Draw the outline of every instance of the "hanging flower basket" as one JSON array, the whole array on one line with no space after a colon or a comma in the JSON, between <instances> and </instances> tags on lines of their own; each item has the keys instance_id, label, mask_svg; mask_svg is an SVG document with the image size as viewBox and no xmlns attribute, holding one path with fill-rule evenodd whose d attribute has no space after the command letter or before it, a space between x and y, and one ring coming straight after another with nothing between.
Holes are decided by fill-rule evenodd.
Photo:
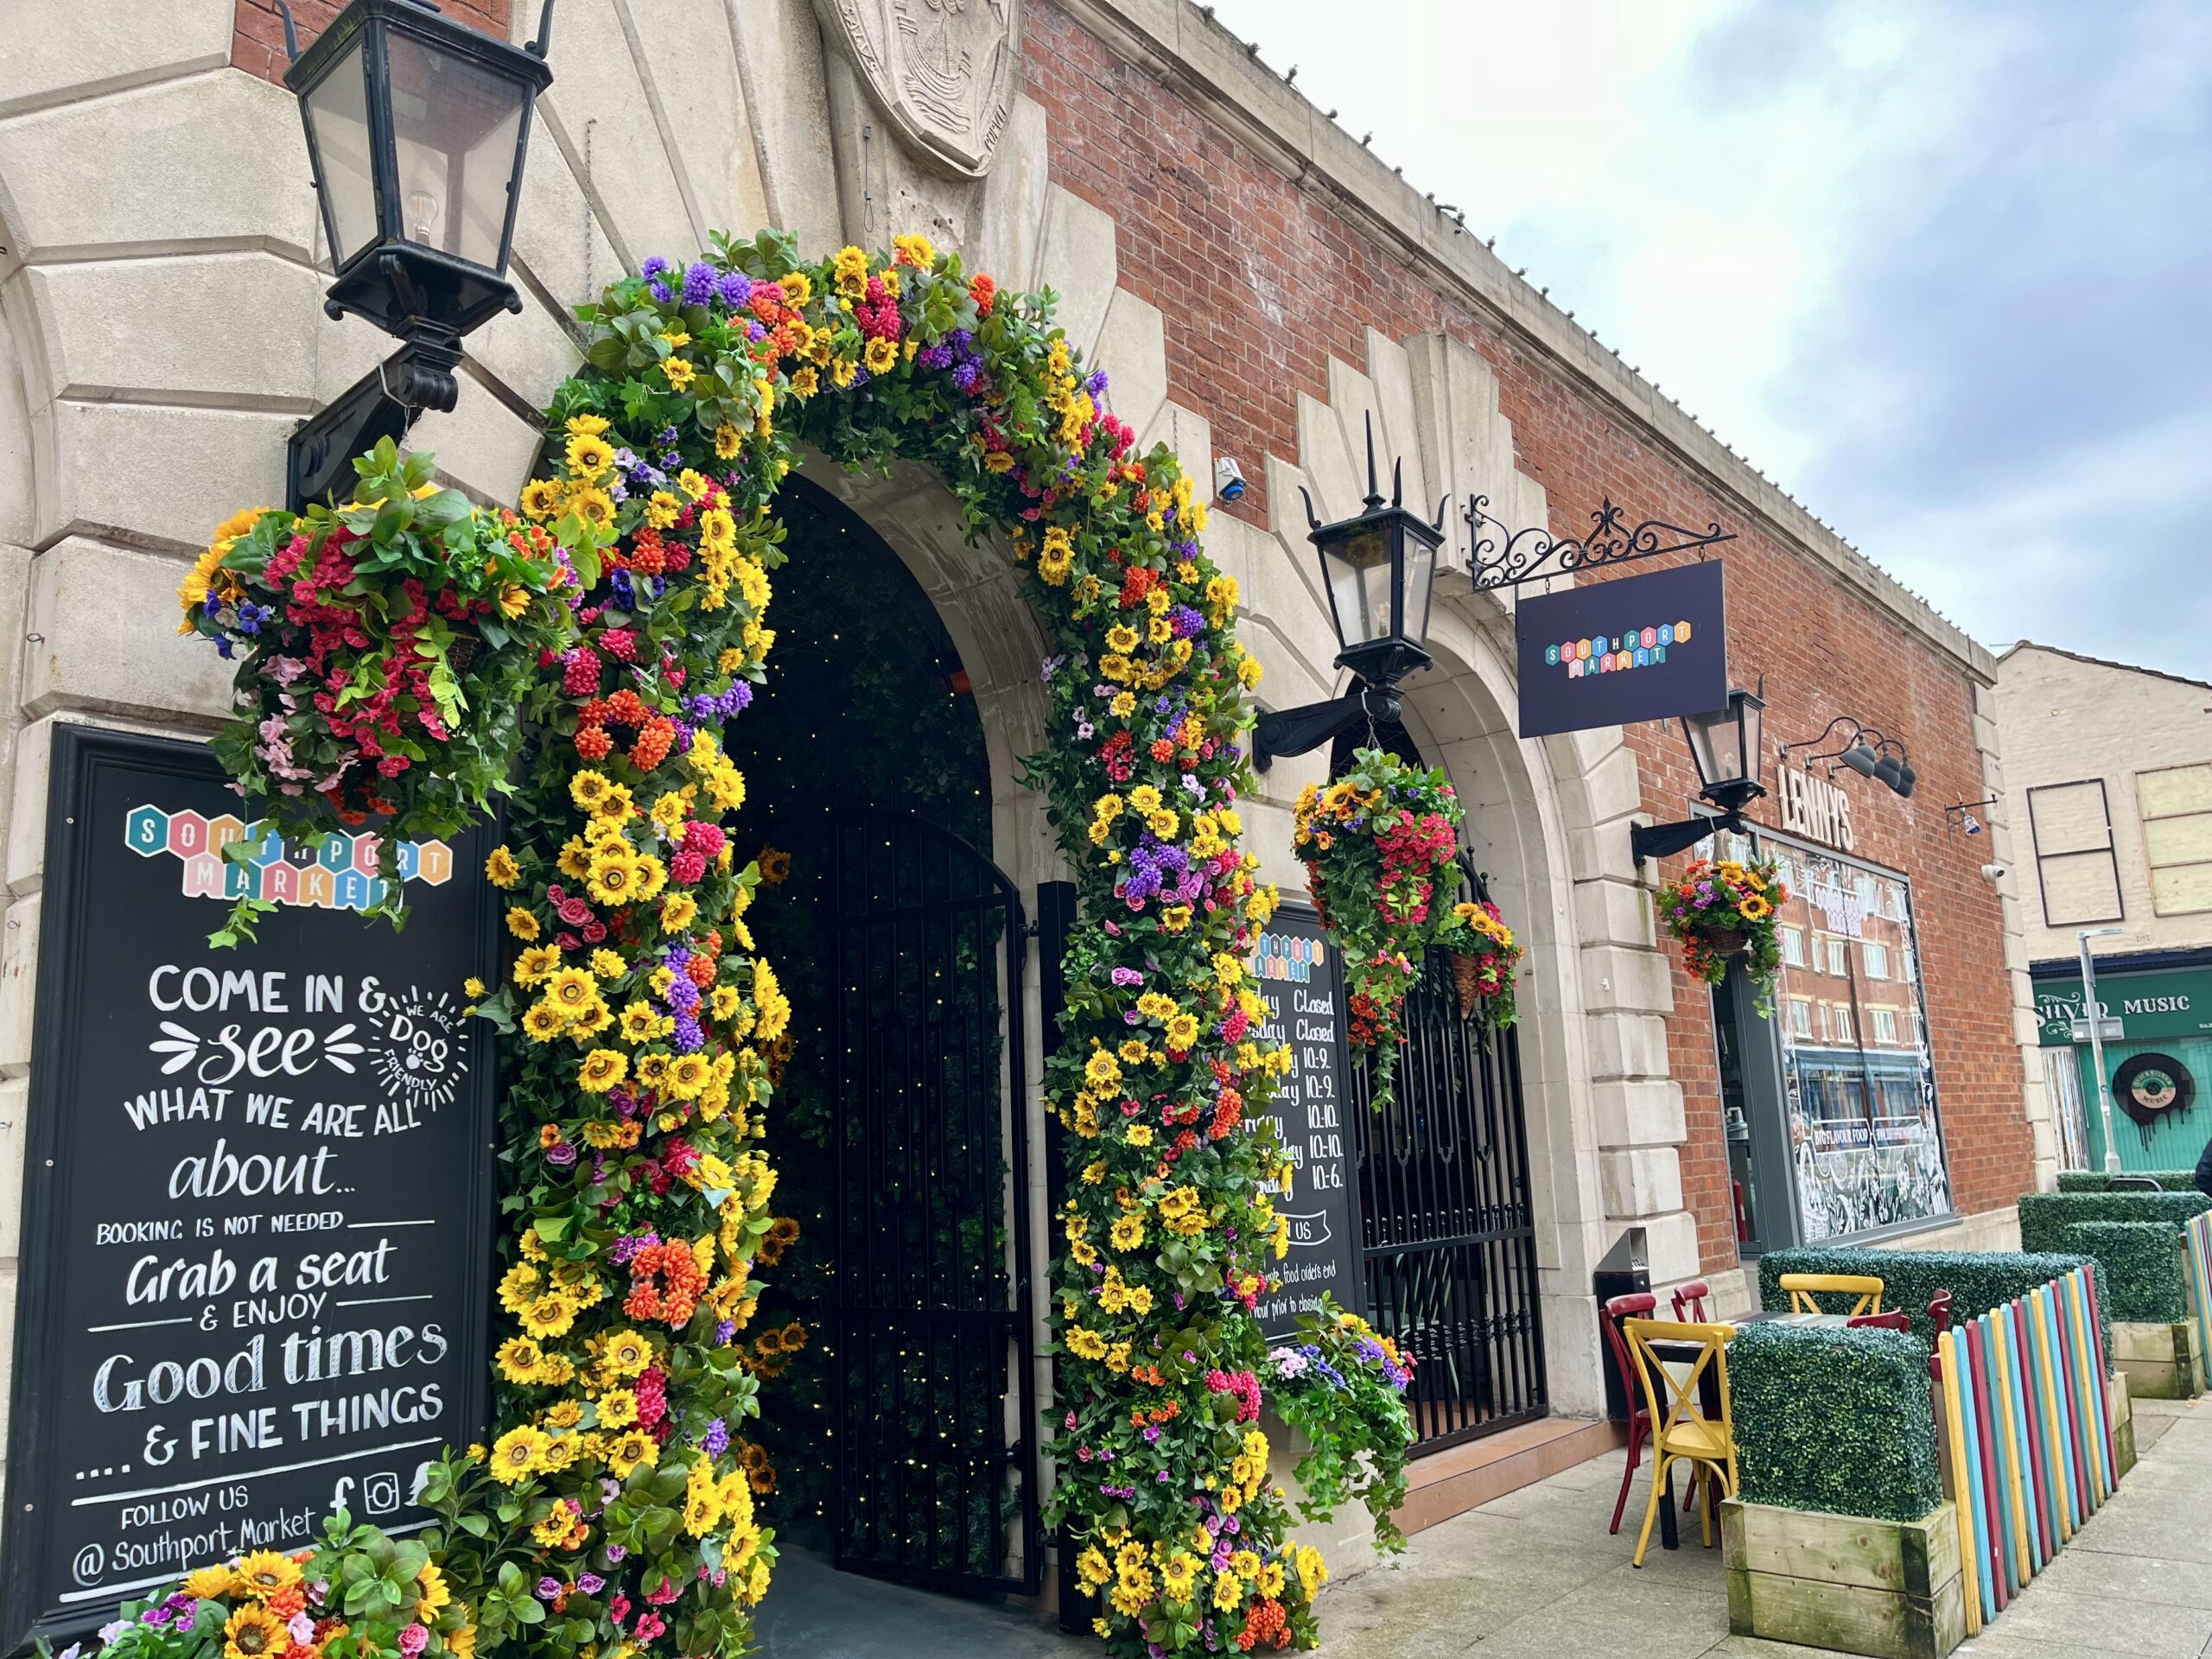
<instances>
[{"instance_id":1,"label":"hanging flower basket","mask_svg":"<svg viewBox=\"0 0 2212 1659\"><path fill-rule=\"evenodd\" d=\"M1685 964L1694 977L1716 987L1726 980L1731 961L1741 957L1754 988L1756 1007L1762 1015L1769 1013L1781 963L1776 916L1789 895L1772 861L1699 861L1692 862L1677 879L1662 886L1654 897L1661 927L1683 948Z\"/></svg>"},{"instance_id":2,"label":"hanging flower basket","mask_svg":"<svg viewBox=\"0 0 2212 1659\"><path fill-rule=\"evenodd\" d=\"M389 439L353 463L360 479L353 500L298 513L253 508L226 520L180 588L183 633L199 633L236 664L236 713L213 743L253 816L288 840L311 845L333 830L371 825L378 836L390 912L398 909L397 853L402 842L455 834L485 814L505 787L522 741L522 706L533 677L575 638L575 600L598 569L591 532L577 519L551 528L474 505L461 493L431 483L432 456L402 454Z\"/></svg>"},{"instance_id":3,"label":"hanging flower basket","mask_svg":"<svg viewBox=\"0 0 2212 1659\"><path fill-rule=\"evenodd\" d=\"M1357 751L1353 770L1327 785L1308 785L1297 802L1293 838L1322 920L1343 948L1350 996L1351 1042L1376 1050L1371 1104L1379 1110L1389 1103L1402 1026L1402 1003L1432 946L1471 959L1471 1000L1456 963L1452 970L1464 1019L1483 1006L1495 1025L1511 1021L1511 969L1520 952L1494 906L1484 903L1437 904L1439 880L1454 880L1461 807L1441 771L1419 771L1380 749Z\"/></svg>"}]
</instances>

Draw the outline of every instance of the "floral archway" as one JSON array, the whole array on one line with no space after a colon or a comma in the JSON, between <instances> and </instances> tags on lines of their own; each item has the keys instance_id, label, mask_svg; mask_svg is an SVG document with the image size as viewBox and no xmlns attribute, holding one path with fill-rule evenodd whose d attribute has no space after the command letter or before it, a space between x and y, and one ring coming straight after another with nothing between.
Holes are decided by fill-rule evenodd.
<instances>
[{"instance_id":1,"label":"floral archway","mask_svg":"<svg viewBox=\"0 0 2212 1659\"><path fill-rule=\"evenodd\" d=\"M1005 293L918 237L808 263L777 232L678 267L657 258L586 308L587 363L554 397L545 464L513 514L473 510L398 455L363 463L362 498L333 514L234 520L186 584L187 625L243 653L244 715L219 746L254 800L279 822L381 816L391 835L482 800L518 713L532 734L490 880L508 893L512 965L478 1005L507 1033L502 1112L505 1238L493 1440L442 1461L424 1497L442 1523L415 1541L338 1529L315 1565L348 1576L317 1604L273 1558L203 1573L183 1592L232 1631L233 1656L451 1653L512 1642L585 1656L724 1653L745 1647L775 1555L754 1498L772 1484L772 1452L747 1437L761 1371L803 1333L753 1329L760 1278L790 1242L762 1143L791 1007L745 920L760 873L736 850L747 786L718 740L766 676L781 533L772 501L803 443L852 467L922 461L957 495L970 537L1003 536L1049 640L1050 742L1026 762L1077 879L1079 920L1065 961L1067 1010L1045 1084L1070 1151L1052 1279L1056 1373L1050 1519L1069 1522L1110 1651L1135 1655L1312 1644L1319 1554L1294 1545L1259 1419L1265 1345L1250 1312L1287 1238L1265 1185L1287 1174L1263 1104L1290 1057L1257 1040L1262 1007L1243 964L1276 899L1239 846L1248 692L1261 673L1234 638L1237 590L1199 546L1207 511L1165 447L1141 456L1038 297ZM438 554L437 573L404 587L403 543ZM457 791L445 770L465 747L471 767ZM1352 1323L1382 1369L1398 1357Z\"/></svg>"}]
</instances>

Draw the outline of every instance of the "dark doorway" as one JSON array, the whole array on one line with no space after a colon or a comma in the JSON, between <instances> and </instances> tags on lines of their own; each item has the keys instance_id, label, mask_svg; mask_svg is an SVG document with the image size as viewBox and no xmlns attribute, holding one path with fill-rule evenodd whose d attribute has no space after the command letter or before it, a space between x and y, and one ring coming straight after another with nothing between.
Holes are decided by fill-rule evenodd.
<instances>
[{"instance_id":1,"label":"dark doorway","mask_svg":"<svg viewBox=\"0 0 2212 1659\"><path fill-rule=\"evenodd\" d=\"M1038 1568L1035 1409L1031 1359L1023 1121L1019 1112L1023 918L1019 897L990 861L989 772L981 720L957 652L921 586L866 524L815 486L793 480L779 499L787 563L774 573L769 679L729 731L729 751L749 780L746 826L758 836L765 882L747 918L791 995L793 1029L769 1056L778 1087L766 1135L779 1178L775 1209L797 1228L768 1271L750 1360L761 1380L764 1441L779 1460L765 1515L786 1542L831 1557L842 1567L953 1590L1033 1589Z\"/></svg>"}]
</instances>

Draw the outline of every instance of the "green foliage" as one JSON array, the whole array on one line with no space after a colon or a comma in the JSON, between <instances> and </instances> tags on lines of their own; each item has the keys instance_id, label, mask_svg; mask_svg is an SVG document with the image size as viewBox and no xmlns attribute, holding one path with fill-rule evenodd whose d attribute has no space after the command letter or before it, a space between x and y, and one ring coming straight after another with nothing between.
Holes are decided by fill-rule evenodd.
<instances>
[{"instance_id":1,"label":"green foliage","mask_svg":"<svg viewBox=\"0 0 2212 1659\"><path fill-rule=\"evenodd\" d=\"M1406 1498L1408 1452L1414 1435L1403 1398L1414 1369L1391 1342L1358 1316L1344 1312L1325 1293L1319 1308L1298 1318L1299 1337L1270 1351L1266 1380L1268 1401L1283 1420L1305 1435L1310 1447L1296 1465L1295 1475L1304 1494L1300 1513L1309 1522L1328 1522L1337 1505L1353 1497L1364 1503L1374 1522L1377 1549L1402 1551L1406 1537L1391 1517Z\"/></svg>"},{"instance_id":2,"label":"green foliage","mask_svg":"<svg viewBox=\"0 0 2212 1659\"><path fill-rule=\"evenodd\" d=\"M1942 1502L1929 1393L1929 1345L1916 1336L1880 1330L1755 1325L1744 1327L1726 1351L1742 1497L1746 1502L1896 1521L1918 1521Z\"/></svg>"},{"instance_id":3,"label":"green foliage","mask_svg":"<svg viewBox=\"0 0 2212 1659\"><path fill-rule=\"evenodd\" d=\"M1910 1317L1912 1333L1925 1341L1935 1333L1927 1314L1928 1303L1940 1289L1952 1292L1955 1318L1972 1318L2030 1292L2082 1265L2086 1256L2070 1254L1890 1250L1814 1246L1774 1251L1762 1258L1758 1268L1762 1306L1771 1310L1787 1309L1790 1301L1777 1282L1783 1274L1808 1273L1871 1274L1884 1279L1883 1308L1902 1310Z\"/></svg>"},{"instance_id":4,"label":"green foliage","mask_svg":"<svg viewBox=\"0 0 2212 1659\"><path fill-rule=\"evenodd\" d=\"M2063 1229L2069 1248L2091 1258L2096 1262L2101 1308L2108 1319L2130 1323L2173 1324L2189 1317L2188 1296L2177 1232L2172 1227L2158 1221L2089 1221L2073 1224Z\"/></svg>"},{"instance_id":5,"label":"green foliage","mask_svg":"<svg viewBox=\"0 0 2212 1659\"><path fill-rule=\"evenodd\" d=\"M2061 1171L2056 1179L2060 1193L2101 1193L2112 1192L2114 1177L2101 1170ZM2124 1171L2121 1179L2138 1179L2147 1178L2156 1180L2166 1192L2184 1193L2196 1191L2194 1170L2183 1169Z\"/></svg>"},{"instance_id":6,"label":"green foliage","mask_svg":"<svg viewBox=\"0 0 2212 1659\"><path fill-rule=\"evenodd\" d=\"M2018 1203L2019 1224L2024 1250L2063 1250L2069 1249L2067 1230L2083 1222L2156 1221L2177 1232L2195 1216L2212 1210L2212 1198L2193 1190L2153 1193L2130 1192L2035 1193L2023 1195Z\"/></svg>"}]
</instances>

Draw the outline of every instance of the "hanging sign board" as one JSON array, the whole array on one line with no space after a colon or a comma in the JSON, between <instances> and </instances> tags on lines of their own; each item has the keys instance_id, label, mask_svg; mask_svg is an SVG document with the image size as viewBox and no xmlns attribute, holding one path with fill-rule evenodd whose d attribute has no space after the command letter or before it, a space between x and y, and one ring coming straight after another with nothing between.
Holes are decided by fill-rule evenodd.
<instances>
[{"instance_id":1,"label":"hanging sign board","mask_svg":"<svg viewBox=\"0 0 2212 1659\"><path fill-rule=\"evenodd\" d=\"M1271 1339L1294 1335L1296 1316L1314 1307L1325 1292L1349 1311L1363 1310L1363 1289L1353 1138L1344 1116L1351 1108L1346 1087L1350 1073L1340 954L1313 912L1283 907L1262 932L1254 966L1257 990L1268 1010L1258 1039L1288 1046L1294 1063L1269 1107L1293 1173L1288 1192L1274 1193L1274 1208L1289 1224L1289 1253L1275 1268L1283 1287L1257 1308L1263 1331Z\"/></svg>"},{"instance_id":2,"label":"hanging sign board","mask_svg":"<svg viewBox=\"0 0 2212 1659\"><path fill-rule=\"evenodd\" d=\"M1728 702L1723 564L1711 561L1576 587L1555 594L1520 596L1516 608L1520 736L1528 737L1714 711Z\"/></svg>"},{"instance_id":3,"label":"hanging sign board","mask_svg":"<svg viewBox=\"0 0 2212 1659\"><path fill-rule=\"evenodd\" d=\"M4 1543L5 1651L82 1637L130 1597L242 1550L302 1548L334 1508L403 1534L430 1522L414 1501L427 1462L482 1430L491 1274L493 1057L488 1026L462 1014L464 978L497 970L496 894L480 877L486 832L410 845L401 861L410 912L404 933L358 912L381 892L370 836L334 836L316 850L270 844L257 866L225 861L220 847L246 832L221 769L200 746L65 726L54 736L32 1071ZM276 901L253 944L219 951L206 941L245 882Z\"/></svg>"}]
</instances>

